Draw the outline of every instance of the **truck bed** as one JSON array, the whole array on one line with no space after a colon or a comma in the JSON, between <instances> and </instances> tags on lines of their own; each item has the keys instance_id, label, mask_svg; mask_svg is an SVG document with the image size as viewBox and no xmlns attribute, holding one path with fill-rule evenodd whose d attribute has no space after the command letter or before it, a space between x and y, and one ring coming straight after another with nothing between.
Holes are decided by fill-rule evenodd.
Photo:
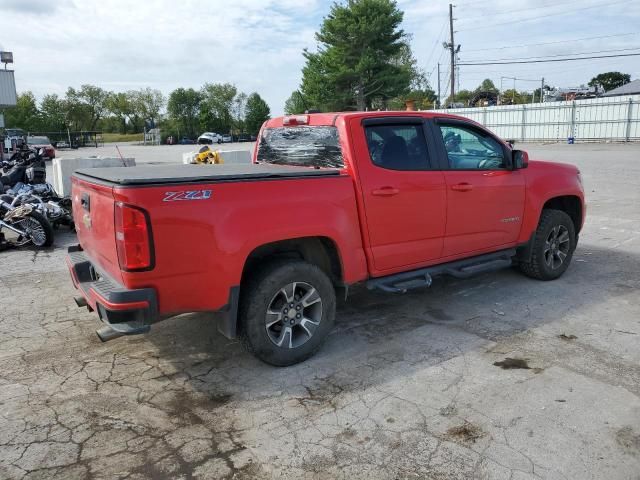
<instances>
[{"instance_id":1,"label":"truck bed","mask_svg":"<svg viewBox=\"0 0 640 480\"><path fill-rule=\"evenodd\" d=\"M81 169L75 172L75 175L86 180L125 186L172 184L206 182L204 183L268 179L279 179L305 177L331 176L340 175L340 171L336 169L316 169L305 167L274 165L269 164L249 164L245 165L181 165L120 167Z\"/></svg>"}]
</instances>

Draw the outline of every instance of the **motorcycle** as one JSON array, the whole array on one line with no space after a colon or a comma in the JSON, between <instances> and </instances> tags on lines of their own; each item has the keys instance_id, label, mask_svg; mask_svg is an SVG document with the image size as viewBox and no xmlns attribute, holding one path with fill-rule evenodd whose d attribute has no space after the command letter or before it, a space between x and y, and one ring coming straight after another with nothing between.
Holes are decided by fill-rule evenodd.
<instances>
[{"instance_id":1,"label":"motorcycle","mask_svg":"<svg viewBox=\"0 0 640 480\"><path fill-rule=\"evenodd\" d=\"M15 207L0 199L0 247L12 246L17 247L26 245L30 243L37 247L47 247L53 245L54 235L53 229L47 218L34 209L31 204L25 204ZM9 239L5 235L6 230L9 234Z\"/></svg>"},{"instance_id":2,"label":"motorcycle","mask_svg":"<svg viewBox=\"0 0 640 480\"><path fill-rule=\"evenodd\" d=\"M13 207L25 204L30 204L40 213L46 217L55 229L60 225L67 225L72 231L75 228L71 211L72 206L70 197L60 197L54 189L52 185L48 183L33 185L25 184L18 182L15 186L7 190L5 194L0 195L0 199L8 203Z\"/></svg>"},{"instance_id":3,"label":"motorcycle","mask_svg":"<svg viewBox=\"0 0 640 480\"><path fill-rule=\"evenodd\" d=\"M14 207L30 203L37 211L48 219L55 229L60 225L67 225L72 231L74 227L71 209L71 199L67 197L60 197L50 183L46 182L46 167L42 157L43 150L34 150L25 145L10 157L9 161L3 162L3 173L0 177L0 199Z\"/></svg>"}]
</instances>

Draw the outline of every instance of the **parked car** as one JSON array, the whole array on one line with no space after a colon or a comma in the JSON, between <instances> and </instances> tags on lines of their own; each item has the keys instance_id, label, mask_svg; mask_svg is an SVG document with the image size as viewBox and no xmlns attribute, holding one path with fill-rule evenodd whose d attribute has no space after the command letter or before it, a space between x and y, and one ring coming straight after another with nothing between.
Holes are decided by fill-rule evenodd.
<instances>
[{"instance_id":1,"label":"parked car","mask_svg":"<svg viewBox=\"0 0 640 480\"><path fill-rule=\"evenodd\" d=\"M27 136L27 145L40 149L41 147L44 151L43 156L45 160L55 158L55 149L52 144L49 138L45 136Z\"/></svg>"},{"instance_id":2,"label":"parked car","mask_svg":"<svg viewBox=\"0 0 640 480\"><path fill-rule=\"evenodd\" d=\"M243 133L242 133L238 135L238 142L246 142L251 141L249 134Z\"/></svg>"},{"instance_id":3,"label":"parked car","mask_svg":"<svg viewBox=\"0 0 640 480\"><path fill-rule=\"evenodd\" d=\"M222 137L222 141L225 143L229 143L233 141L232 135L230 134L223 134Z\"/></svg>"},{"instance_id":4,"label":"parked car","mask_svg":"<svg viewBox=\"0 0 640 480\"><path fill-rule=\"evenodd\" d=\"M191 144L195 144L196 142L192 139L188 137L182 137L179 142L180 144L184 145Z\"/></svg>"},{"instance_id":5,"label":"parked car","mask_svg":"<svg viewBox=\"0 0 640 480\"><path fill-rule=\"evenodd\" d=\"M96 311L105 325L98 333L104 340L120 335L147 332L160 319L186 312L216 312L219 330L230 339L240 336L250 351L267 363L282 366L301 362L315 353L333 328L337 297L345 298L350 285L360 283L387 293L402 293L415 288L427 288L438 274L462 278L514 265L532 279L557 280L569 267L586 214L581 174L575 166L551 162L529 161L527 153L513 148L480 124L459 116L425 112L355 112L285 116L266 121L253 154L254 164L205 167L193 165L90 169L74 173L72 198L79 245L70 247L67 259L73 282L82 294L75 301Z\"/></svg>"},{"instance_id":6,"label":"parked car","mask_svg":"<svg viewBox=\"0 0 640 480\"><path fill-rule=\"evenodd\" d=\"M198 137L197 142L199 144L211 144L215 143L219 144L223 141L221 135L213 132L206 132L204 133Z\"/></svg>"},{"instance_id":7,"label":"parked car","mask_svg":"<svg viewBox=\"0 0 640 480\"><path fill-rule=\"evenodd\" d=\"M4 138L4 142L3 147L5 152L8 152L13 149L16 145L18 141L24 141L27 135L25 131L21 129L17 128L6 128L3 134Z\"/></svg>"},{"instance_id":8,"label":"parked car","mask_svg":"<svg viewBox=\"0 0 640 480\"><path fill-rule=\"evenodd\" d=\"M257 136L253 134L251 134L250 137L250 141L255 142L253 141L257 141Z\"/></svg>"}]
</instances>

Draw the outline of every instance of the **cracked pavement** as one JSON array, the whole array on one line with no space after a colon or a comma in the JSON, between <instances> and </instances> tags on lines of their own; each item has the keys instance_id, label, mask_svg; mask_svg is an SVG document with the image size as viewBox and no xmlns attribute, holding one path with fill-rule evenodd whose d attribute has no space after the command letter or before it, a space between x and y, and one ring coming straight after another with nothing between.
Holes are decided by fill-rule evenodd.
<instances>
[{"instance_id":1,"label":"cracked pavement","mask_svg":"<svg viewBox=\"0 0 640 480\"><path fill-rule=\"evenodd\" d=\"M587 223L572 265L564 277L554 282L536 282L510 269L463 281L439 277L432 287L397 296L355 287L349 301L339 306L336 327L318 356L290 368L271 368L246 353L237 342L222 337L207 314L184 315L156 325L149 334L101 343L95 335L98 317L74 306L74 291L63 259L66 248L76 237L61 230L51 251L16 250L1 252L0 289L0 479L286 478L297 479L640 479L640 188L640 145L536 145L529 148L533 156L576 163L582 170L589 201ZM504 369L493 364L508 358L522 360L527 368Z\"/></svg>"}]
</instances>

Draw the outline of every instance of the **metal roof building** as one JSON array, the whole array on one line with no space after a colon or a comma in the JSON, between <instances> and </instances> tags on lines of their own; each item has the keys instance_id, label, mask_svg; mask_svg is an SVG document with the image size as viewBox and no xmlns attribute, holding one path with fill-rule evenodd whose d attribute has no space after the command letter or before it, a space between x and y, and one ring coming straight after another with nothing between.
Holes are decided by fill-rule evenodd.
<instances>
[{"instance_id":1,"label":"metal roof building","mask_svg":"<svg viewBox=\"0 0 640 480\"><path fill-rule=\"evenodd\" d=\"M14 72L11 70L0 70L0 108L4 107L15 106L17 101L16 89L14 76Z\"/></svg>"},{"instance_id":2,"label":"metal roof building","mask_svg":"<svg viewBox=\"0 0 640 480\"><path fill-rule=\"evenodd\" d=\"M619 87L604 93L604 96L612 96L627 95L640 94L640 79L638 79L630 82Z\"/></svg>"}]
</instances>

